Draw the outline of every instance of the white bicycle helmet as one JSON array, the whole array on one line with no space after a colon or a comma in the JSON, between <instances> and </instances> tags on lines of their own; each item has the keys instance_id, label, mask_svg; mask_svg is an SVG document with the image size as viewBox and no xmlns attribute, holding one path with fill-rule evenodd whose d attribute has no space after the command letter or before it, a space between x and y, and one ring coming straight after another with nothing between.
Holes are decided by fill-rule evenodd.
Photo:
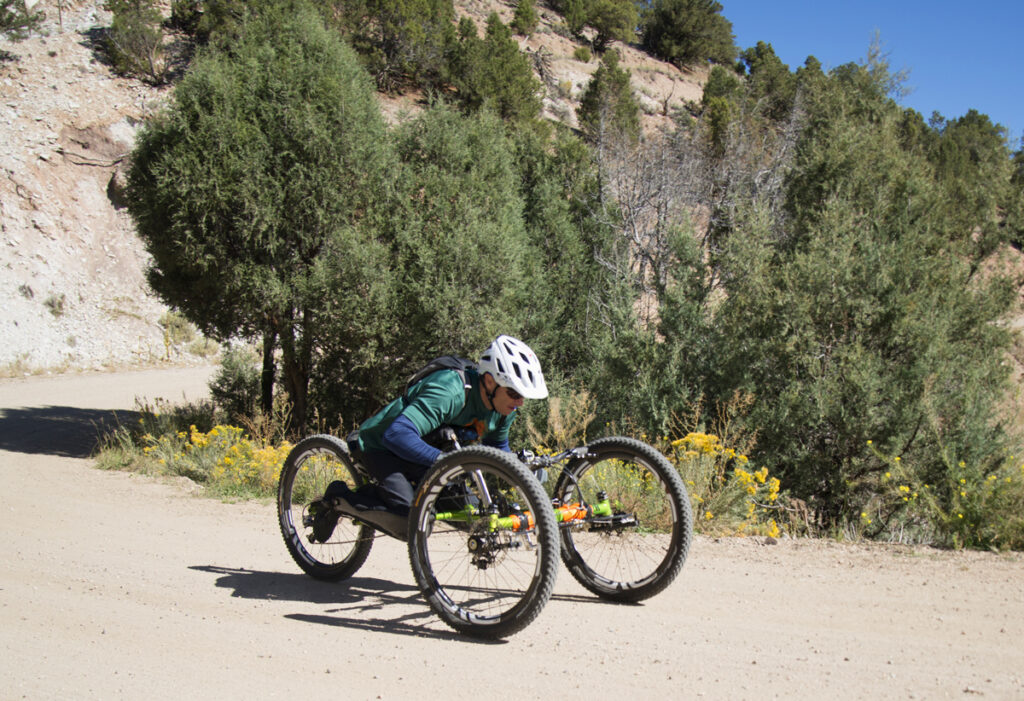
<instances>
[{"instance_id":1,"label":"white bicycle helmet","mask_svg":"<svg viewBox=\"0 0 1024 701\"><path fill-rule=\"evenodd\" d=\"M537 356L524 342L510 336L501 335L484 351L479 360L478 367L480 373L490 373L499 385L513 389L524 397L531 399L542 399L549 395Z\"/></svg>"}]
</instances>

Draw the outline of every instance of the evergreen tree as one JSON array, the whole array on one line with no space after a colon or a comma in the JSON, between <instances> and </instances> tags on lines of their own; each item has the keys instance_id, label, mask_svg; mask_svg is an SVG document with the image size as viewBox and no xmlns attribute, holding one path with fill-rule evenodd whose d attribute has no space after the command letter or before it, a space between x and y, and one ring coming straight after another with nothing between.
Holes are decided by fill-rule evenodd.
<instances>
[{"instance_id":1,"label":"evergreen tree","mask_svg":"<svg viewBox=\"0 0 1024 701\"><path fill-rule=\"evenodd\" d=\"M579 138L565 131L558 132L553 140L535 131L516 130L515 137L518 170L524 207L523 218L530 244L529 254L525 263L529 281L526 296L518 302L525 319L524 334L544 360L550 386L557 386L560 378L573 378L575 384L597 391L593 381L598 358L604 357L615 334L623 332L624 326L613 327L609 311L620 298L632 300L628 290L618 290L622 283L605 264L616 257L617 232L611 224L612 216L601 211L600 181L592 152Z\"/></svg>"},{"instance_id":2,"label":"evergreen tree","mask_svg":"<svg viewBox=\"0 0 1024 701\"><path fill-rule=\"evenodd\" d=\"M383 275L368 265L353 269L350 279L331 279L328 264L339 259L372 263L377 246L355 226L372 202L387 193L379 178L385 170L384 125L370 82L351 50L325 28L319 17L305 3L289 3L245 21L241 38L229 54L215 50L203 51L176 89L170 107L142 129L134 151L127 192L130 212L153 260L148 279L156 293L209 335L222 341L237 336L261 336L282 349L282 378L300 428L307 418L308 383L314 364L314 350L345 339L324 336L321 322L341 299L357 299Z\"/></svg>"},{"instance_id":3,"label":"evergreen tree","mask_svg":"<svg viewBox=\"0 0 1024 701\"><path fill-rule=\"evenodd\" d=\"M521 52L509 28L503 24L495 12L488 17L485 38L479 39L474 26L467 18L460 26L460 42L455 63L454 83L458 91L458 99L466 110L492 109L505 120L521 123L532 120L540 113L541 104L539 94L541 86L535 77L528 58Z\"/></svg>"},{"instance_id":4,"label":"evergreen tree","mask_svg":"<svg viewBox=\"0 0 1024 701\"><path fill-rule=\"evenodd\" d=\"M586 24L587 17L585 0L561 0L561 2L556 3L555 8L563 14L568 29L575 35L579 35L583 30Z\"/></svg>"},{"instance_id":5,"label":"evergreen tree","mask_svg":"<svg viewBox=\"0 0 1024 701\"><path fill-rule=\"evenodd\" d=\"M645 12L642 22L642 42L645 49L655 56L681 67L689 64L706 61L728 64L734 60L736 53L731 23L722 14L722 5L715 0L653 0Z\"/></svg>"},{"instance_id":6,"label":"evergreen tree","mask_svg":"<svg viewBox=\"0 0 1024 701\"><path fill-rule=\"evenodd\" d=\"M719 257L726 286L725 300L714 316L718 352L712 385L719 400L740 388L757 396L748 424L757 430L760 455L771 462L789 488L832 523L855 512L878 486L887 467L867 450L868 440L916 465L922 482L936 483L945 468L943 456L956 455L974 464L992 466L1000 457L1004 436L996 419L1008 376L1002 360L1010 335L999 322L1013 298L1000 278L980 279L972 273L981 253L964 238L940 180L916 146L907 149L904 113L888 95L887 72L850 64L836 69L827 80L809 83L808 120L796 152L785 211L773 213L766 203L753 199L736 210L735 234L725 240Z\"/></svg>"},{"instance_id":7,"label":"evergreen tree","mask_svg":"<svg viewBox=\"0 0 1024 701\"><path fill-rule=\"evenodd\" d=\"M368 297L353 295L344 309L321 320L326 337L352 339L355 343L331 344L323 353L314 385L322 415L360 421L394 396L404 378L432 356L453 352L475 357L498 333L519 333L523 323L529 243L523 221L519 182L511 147L500 119L485 111L465 116L445 106L435 106L396 130L392 138L401 164L395 170L394 196L361 224L386 251L378 287L367 287ZM337 259L330 269L340 285L362 262Z\"/></svg>"},{"instance_id":8,"label":"evergreen tree","mask_svg":"<svg viewBox=\"0 0 1024 701\"><path fill-rule=\"evenodd\" d=\"M513 20L511 26L516 33L527 37L531 35L536 28L538 22L538 18L533 0L518 0Z\"/></svg>"},{"instance_id":9,"label":"evergreen tree","mask_svg":"<svg viewBox=\"0 0 1024 701\"><path fill-rule=\"evenodd\" d=\"M628 43L635 40L636 36L635 32L638 22L638 14L634 0L586 0L584 6L586 24L594 28L596 32L593 42L596 51L603 52L611 41L616 40Z\"/></svg>"},{"instance_id":10,"label":"evergreen tree","mask_svg":"<svg viewBox=\"0 0 1024 701\"><path fill-rule=\"evenodd\" d=\"M741 83L739 79L733 71L722 66L714 65L711 70L702 92L702 102L705 106L712 98L720 98L733 99L740 93Z\"/></svg>"},{"instance_id":11,"label":"evergreen tree","mask_svg":"<svg viewBox=\"0 0 1024 701\"><path fill-rule=\"evenodd\" d=\"M709 129L709 137L713 152L720 157L725 151L729 127L736 109L735 103L742 99L744 94L741 90L741 84L734 72L721 66L717 65L712 68L702 94L702 105Z\"/></svg>"},{"instance_id":12,"label":"evergreen tree","mask_svg":"<svg viewBox=\"0 0 1024 701\"><path fill-rule=\"evenodd\" d=\"M778 58L770 43L758 42L756 46L741 52L740 58L745 66L749 76L747 83L747 98L759 104L759 111L771 120L780 121L790 117L796 95L797 81L796 77L782 61Z\"/></svg>"},{"instance_id":13,"label":"evergreen tree","mask_svg":"<svg viewBox=\"0 0 1024 701\"><path fill-rule=\"evenodd\" d=\"M639 137L639 106L633 94L628 70L620 68L618 52L608 51L603 55L601 63L593 74L581 99L577 114L581 128L592 142L602 144L623 139L630 140Z\"/></svg>"},{"instance_id":14,"label":"evergreen tree","mask_svg":"<svg viewBox=\"0 0 1024 701\"><path fill-rule=\"evenodd\" d=\"M456 39L454 5L452 0L333 0L325 6L329 21L340 29L361 56L380 90L398 92L408 87L442 89L449 81L449 63Z\"/></svg>"},{"instance_id":15,"label":"evergreen tree","mask_svg":"<svg viewBox=\"0 0 1024 701\"><path fill-rule=\"evenodd\" d=\"M964 239L973 241L984 255L1005 239L1005 222L1002 214L1013 212L1016 207L1014 200L1020 198L1020 189L1013 184L1013 163L1009 157L1004 129L992 123L987 116L970 109L964 117L944 123L938 139L931 146L930 159L936 166L938 176L948 198L951 227Z\"/></svg>"},{"instance_id":16,"label":"evergreen tree","mask_svg":"<svg viewBox=\"0 0 1024 701\"><path fill-rule=\"evenodd\" d=\"M594 48L599 52L603 52L611 41L632 42L636 37L636 29L639 19L637 4L632 0L555 0L551 6L563 15L568 30L581 39L585 26L592 27L596 32L593 39Z\"/></svg>"},{"instance_id":17,"label":"evergreen tree","mask_svg":"<svg viewBox=\"0 0 1024 701\"><path fill-rule=\"evenodd\" d=\"M16 40L24 38L28 32L36 30L43 19L43 13L29 11L24 0L0 0L0 32L12 39Z\"/></svg>"},{"instance_id":18,"label":"evergreen tree","mask_svg":"<svg viewBox=\"0 0 1024 701\"><path fill-rule=\"evenodd\" d=\"M1012 162L1012 171L1008 198L1009 202L1006 215L1007 227L1007 238L1019 248L1024 248L1024 148L1020 148L1014 155Z\"/></svg>"}]
</instances>

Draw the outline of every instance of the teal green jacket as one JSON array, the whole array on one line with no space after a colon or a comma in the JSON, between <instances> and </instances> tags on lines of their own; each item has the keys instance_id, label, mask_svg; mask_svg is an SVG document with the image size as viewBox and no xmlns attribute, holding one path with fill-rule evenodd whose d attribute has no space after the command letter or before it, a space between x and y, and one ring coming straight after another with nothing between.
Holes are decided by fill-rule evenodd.
<instances>
[{"instance_id":1,"label":"teal green jacket","mask_svg":"<svg viewBox=\"0 0 1024 701\"><path fill-rule=\"evenodd\" d=\"M476 371L468 369L467 380L471 386L468 394L457 371L451 370L440 370L426 377L362 424L359 431L360 448L364 451L387 451L381 439L388 427L400 416L404 416L415 426L421 437L444 425L470 429L478 439L489 445L507 446L510 426L517 412L505 416L485 407L480 394L480 377Z\"/></svg>"}]
</instances>

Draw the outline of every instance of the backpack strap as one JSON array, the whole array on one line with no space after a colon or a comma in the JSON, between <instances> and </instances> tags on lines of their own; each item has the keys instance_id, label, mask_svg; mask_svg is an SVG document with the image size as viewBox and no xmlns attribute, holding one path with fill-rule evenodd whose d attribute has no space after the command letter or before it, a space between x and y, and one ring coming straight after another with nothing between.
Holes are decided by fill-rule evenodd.
<instances>
[{"instance_id":1,"label":"backpack strap","mask_svg":"<svg viewBox=\"0 0 1024 701\"><path fill-rule=\"evenodd\" d=\"M467 373L467 369L476 367L475 362L453 355L446 355L435 358L422 367L407 380L404 395L407 399L410 390L413 386L435 372L446 369L455 370L459 375L464 387L467 401L472 386Z\"/></svg>"}]
</instances>

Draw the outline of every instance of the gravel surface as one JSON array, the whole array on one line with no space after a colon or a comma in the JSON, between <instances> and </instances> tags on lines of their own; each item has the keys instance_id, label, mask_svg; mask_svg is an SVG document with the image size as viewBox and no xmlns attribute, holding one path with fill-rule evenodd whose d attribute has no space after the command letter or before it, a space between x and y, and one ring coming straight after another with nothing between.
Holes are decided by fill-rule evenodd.
<instances>
[{"instance_id":1,"label":"gravel surface","mask_svg":"<svg viewBox=\"0 0 1024 701\"><path fill-rule=\"evenodd\" d=\"M113 409L132 410L137 398L195 399L204 396L211 367L0 381L0 489L5 496L0 558L0 677L4 698L277 698L337 695L349 699L464 699L513 694L520 697L791 699L850 698L1024 698L1024 558L1018 555L783 539L771 546L760 538L696 539L681 576L664 593L638 606L611 605L597 600L561 571L552 599L533 625L504 643L485 644L454 635L433 616L415 588L404 544L380 538L363 569L346 582L327 585L301 574L283 547L272 503L227 504L195 496L178 485L96 469L85 455L89 423Z\"/></svg>"}]
</instances>

